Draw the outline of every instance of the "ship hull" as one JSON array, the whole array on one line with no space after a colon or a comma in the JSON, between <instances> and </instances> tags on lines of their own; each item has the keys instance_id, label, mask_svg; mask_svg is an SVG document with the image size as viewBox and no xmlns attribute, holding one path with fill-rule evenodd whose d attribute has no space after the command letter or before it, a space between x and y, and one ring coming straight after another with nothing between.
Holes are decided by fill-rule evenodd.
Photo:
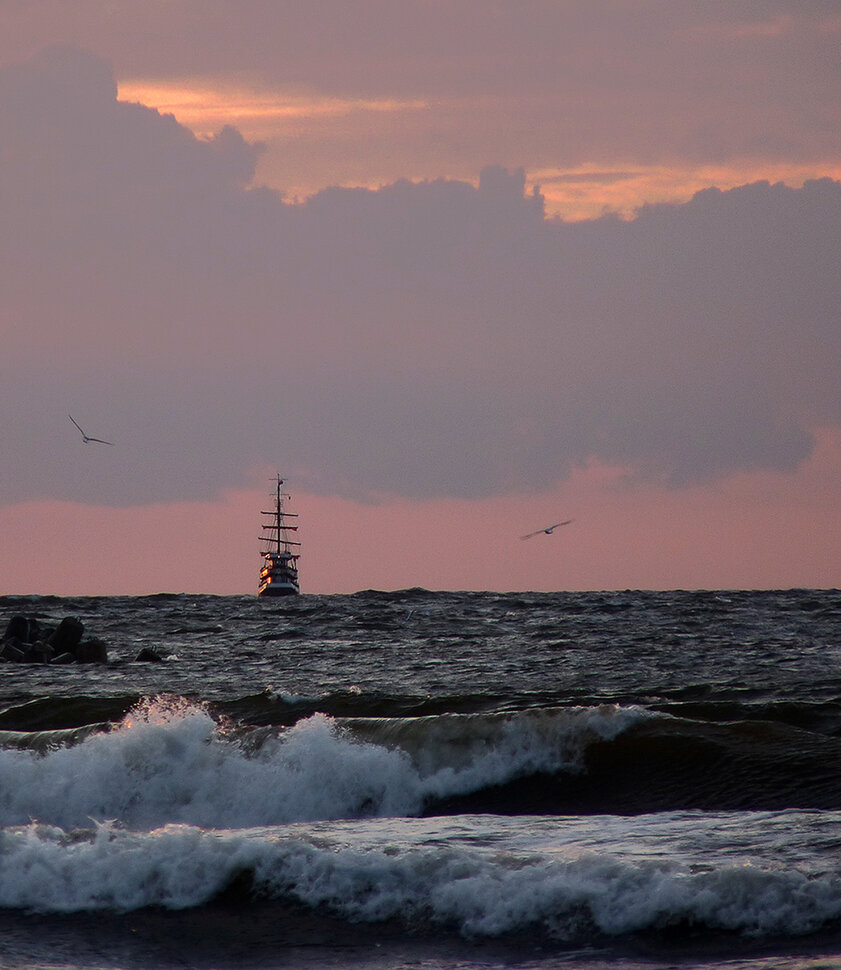
<instances>
[{"instance_id":1,"label":"ship hull","mask_svg":"<svg viewBox=\"0 0 841 970\"><path fill-rule=\"evenodd\" d=\"M278 583L268 585L258 589L258 596L263 597L270 597L272 598L298 595L299 591L298 587L291 584Z\"/></svg>"}]
</instances>

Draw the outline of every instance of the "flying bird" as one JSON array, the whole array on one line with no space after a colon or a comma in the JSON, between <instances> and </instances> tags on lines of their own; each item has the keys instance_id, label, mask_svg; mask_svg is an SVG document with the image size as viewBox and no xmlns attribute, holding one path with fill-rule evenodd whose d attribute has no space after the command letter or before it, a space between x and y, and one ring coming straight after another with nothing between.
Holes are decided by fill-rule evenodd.
<instances>
[{"instance_id":1,"label":"flying bird","mask_svg":"<svg viewBox=\"0 0 841 970\"><path fill-rule=\"evenodd\" d=\"M539 529L526 535L520 536L520 540L525 540L540 534L552 535L555 529L565 525L569 524L574 520L570 519L563 521L542 529Z\"/></svg>"},{"instance_id":2,"label":"flying bird","mask_svg":"<svg viewBox=\"0 0 841 970\"><path fill-rule=\"evenodd\" d=\"M80 432L84 443L93 442L101 443L109 445L113 445L112 442L87 435L78 423L68 414L71 421Z\"/></svg>"}]
</instances>

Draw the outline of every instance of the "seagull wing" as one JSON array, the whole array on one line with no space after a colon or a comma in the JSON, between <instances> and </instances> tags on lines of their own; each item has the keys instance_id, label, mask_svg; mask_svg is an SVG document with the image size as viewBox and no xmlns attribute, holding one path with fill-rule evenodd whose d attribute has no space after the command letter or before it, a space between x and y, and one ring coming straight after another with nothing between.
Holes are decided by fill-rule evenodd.
<instances>
[{"instance_id":1,"label":"seagull wing","mask_svg":"<svg viewBox=\"0 0 841 970\"><path fill-rule=\"evenodd\" d=\"M551 534L554 529L572 522L574 520L568 519L545 528L540 529L519 537L522 540L528 539L537 535L544 534Z\"/></svg>"},{"instance_id":2,"label":"seagull wing","mask_svg":"<svg viewBox=\"0 0 841 970\"><path fill-rule=\"evenodd\" d=\"M71 421L81 434L84 442L95 442L114 446L112 445L115 443L87 435L78 423L72 417L69 413L68 416Z\"/></svg>"}]
</instances>

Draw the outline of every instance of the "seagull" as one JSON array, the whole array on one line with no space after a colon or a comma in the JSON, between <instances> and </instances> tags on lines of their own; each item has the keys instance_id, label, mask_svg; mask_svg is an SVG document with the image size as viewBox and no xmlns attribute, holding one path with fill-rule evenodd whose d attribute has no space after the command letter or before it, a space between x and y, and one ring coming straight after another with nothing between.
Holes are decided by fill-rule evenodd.
<instances>
[{"instance_id":1,"label":"seagull","mask_svg":"<svg viewBox=\"0 0 841 970\"><path fill-rule=\"evenodd\" d=\"M109 445L113 445L112 442L87 435L76 421L68 414L71 421L79 431L81 433L84 443L93 442L101 443Z\"/></svg>"},{"instance_id":2,"label":"seagull","mask_svg":"<svg viewBox=\"0 0 841 970\"><path fill-rule=\"evenodd\" d=\"M540 534L552 535L555 529L565 525L569 524L574 520L568 519L550 526L546 528L540 529L520 537L521 540L525 540Z\"/></svg>"}]
</instances>

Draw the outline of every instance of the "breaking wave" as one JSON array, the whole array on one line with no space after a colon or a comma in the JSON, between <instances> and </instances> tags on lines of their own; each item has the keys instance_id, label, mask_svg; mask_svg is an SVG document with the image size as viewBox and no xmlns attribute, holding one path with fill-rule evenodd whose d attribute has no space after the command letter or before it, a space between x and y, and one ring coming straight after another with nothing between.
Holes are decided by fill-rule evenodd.
<instances>
[{"instance_id":1,"label":"breaking wave","mask_svg":"<svg viewBox=\"0 0 841 970\"><path fill-rule=\"evenodd\" d=\"M594 851L567 860L450 840L447 845L430 838L387 843L357 838L354 829L233 832L173 824L148 832L131 832L109 825L67 832L53 826L33 824L3 831L0 841L0 907L56 913L90 910L126 911L149 907L181 909L209 904L236 885L246 887L243 905L251 898L294 901L345 920L368 923L397 920L411 928L438 926L468 937L492 937L529 931L545 939L567 942L665 929L682 925L754 936L807 934L834 923L841 915L841 876L835 873L806 874L747 865L689 867L665 860L625 859Z\"/></svg>"},{"instance_id":2,"label":"breaking wave","mask_svg":"<svg viewBox=\"0 0 841 970\"><path fill-rule=\"evenodd\" d=\"M244 729L210 716L206 709L174 697L138 704L112 731L93 731L90 727L54 732L9 735L0 753L0 826L21 825L32 819L66 828L112 819L130 827L152 828L174 822L218 828L281 824L295 821L380 816L418 815L433 801L479 791L539 772L578 771L587 744L615 736L648 716L640 710L610 707L512 715L450 716L435 718L340 721L316 714L287 729Z\"/></svg>"}]
</instances>

